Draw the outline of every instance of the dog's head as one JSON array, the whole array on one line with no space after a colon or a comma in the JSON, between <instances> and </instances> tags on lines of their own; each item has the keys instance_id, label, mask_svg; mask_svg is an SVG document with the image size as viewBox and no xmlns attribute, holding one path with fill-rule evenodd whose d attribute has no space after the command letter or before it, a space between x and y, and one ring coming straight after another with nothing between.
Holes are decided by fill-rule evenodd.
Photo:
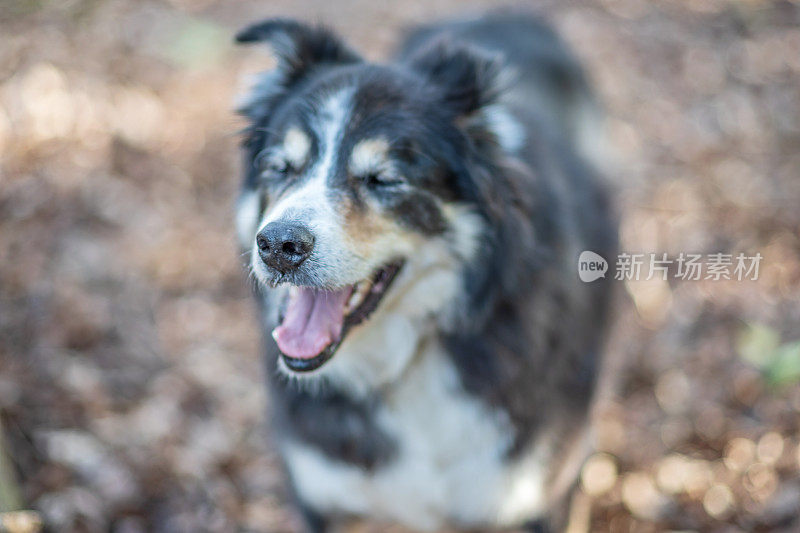
<instances>
[{"instance_id":1,"label":"dog's head","mask_svg":"<svg viewBox=\"0 0 800 533\"><path fill-rule=\"evenodd\" d=\"M369 65L327 30L287 20L270 20L245 29L237 37L238 42L264 42L272 46L279 62L276 69L262 76L240 109L250 122L245 141L245 184L238 208L238 228L242 245L251 251L251 269L260 285L275 287L279 324L273 331L286 371L307 372L326 364L352 331L366 329L382 309L426 319L456 299L464 277L461 268L478 254L490 200L486 154L500 141L484 124L497 92L498 60L467 49L440 43L395 66Z\"/></svg>"}]
</instances>

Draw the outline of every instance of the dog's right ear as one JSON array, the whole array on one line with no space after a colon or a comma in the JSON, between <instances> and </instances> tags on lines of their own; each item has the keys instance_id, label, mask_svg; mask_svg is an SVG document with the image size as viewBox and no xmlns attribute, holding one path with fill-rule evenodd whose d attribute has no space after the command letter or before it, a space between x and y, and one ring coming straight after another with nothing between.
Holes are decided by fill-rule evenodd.
<instances>
[{"instance_id":1,"label":"dog's right ear","mask_svg":"<svg viewBox=\"0 0 800 533\"><path fill-rule=\"evenodd\" d=\"M291 19L274 18L257 23L242 30L235 37L236 42L245 44L256 43L264 43L270 46L278 61L277 71L269 74L257 84L255 91L244 105L239 110L248 116L253 114L252 104L262 96L283 92L314 68L324 64L344 64L360 62L362 59L329 30L323 27L306 25Z\"/></svg>"},{"instance_id":2,"label":"dog's right ear","mask_svg":"<svg viewBox=\"0 0 800 533\"><path fill-rule=\"evenodd\" d=\"M503 83L504 62L501 57L488 52L443 38L424 47L407 60L411 69L421 74L432 84L442 89L443 103L451 108L458 116L468 116L494 102L502 91Z\"/></svg>"}]
</instances>

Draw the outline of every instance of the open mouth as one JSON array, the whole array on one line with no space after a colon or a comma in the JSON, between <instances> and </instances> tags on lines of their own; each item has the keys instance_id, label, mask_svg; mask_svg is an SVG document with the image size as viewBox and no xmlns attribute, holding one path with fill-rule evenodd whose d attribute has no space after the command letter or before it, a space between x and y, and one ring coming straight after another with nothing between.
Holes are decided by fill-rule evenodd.
<instances>
[{"instance_id":1,"label":"open mouth","mask_svg":"<svg viewBox=\"0 0 800 533\"><path fill-rule=\"evenodd\" d=\"M351 328L366 320L375 310L402 266L400 263L393 263L376 271L369 279L334 290L295 286L291 287L285 308L280 317L280 325L273 330L272 334L277 344L284 362L289 369L295 372L310 372L320 367L332 357Z\"/></svg>"}]
</instances>

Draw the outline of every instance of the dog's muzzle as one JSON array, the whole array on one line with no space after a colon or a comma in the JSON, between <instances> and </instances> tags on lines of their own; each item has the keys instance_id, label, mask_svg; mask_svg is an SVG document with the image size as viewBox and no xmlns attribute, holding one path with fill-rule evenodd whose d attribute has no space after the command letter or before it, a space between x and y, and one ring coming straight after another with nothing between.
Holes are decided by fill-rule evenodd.
<instances>
[{"instance_id":1,"label":"dog's muzzle","mask_svg":"<svg viewBox=\"0 0 800 533\"><path fill-rule=\"evenodd\" d=\"M350 329L367 319L379 304L400 269L402 261L395 260L375 270L366 278L355 283L323 286L308 276L301 267L314 251L315 237L308 227L299 222L282 220L268 223L255 237L259 257L272 277L268 282L273 287L286 282L290 287L279 309L279 321L272 333L287 369L297 372L308 372L320 367L331 358Z\"/></svg>"}]
</instances>

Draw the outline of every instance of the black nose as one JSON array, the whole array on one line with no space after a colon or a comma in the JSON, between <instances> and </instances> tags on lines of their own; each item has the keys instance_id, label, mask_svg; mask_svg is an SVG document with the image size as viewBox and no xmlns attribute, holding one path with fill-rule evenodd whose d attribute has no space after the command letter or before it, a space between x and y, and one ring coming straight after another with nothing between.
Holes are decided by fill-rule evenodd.
<instances>
[{"instance_id":1,"label":"black nose","mask_svg":"<svg viewBox=\"0 0 800 533\"><path fill-rule=\"evenodd\" d=\"M307 227L299 223L287 222L270 222L256 235L256 241L261 259L269 267L282 273L286 273L298 267L311 254L314 244L314 237Z\"/></svg>"}]
</instances>

